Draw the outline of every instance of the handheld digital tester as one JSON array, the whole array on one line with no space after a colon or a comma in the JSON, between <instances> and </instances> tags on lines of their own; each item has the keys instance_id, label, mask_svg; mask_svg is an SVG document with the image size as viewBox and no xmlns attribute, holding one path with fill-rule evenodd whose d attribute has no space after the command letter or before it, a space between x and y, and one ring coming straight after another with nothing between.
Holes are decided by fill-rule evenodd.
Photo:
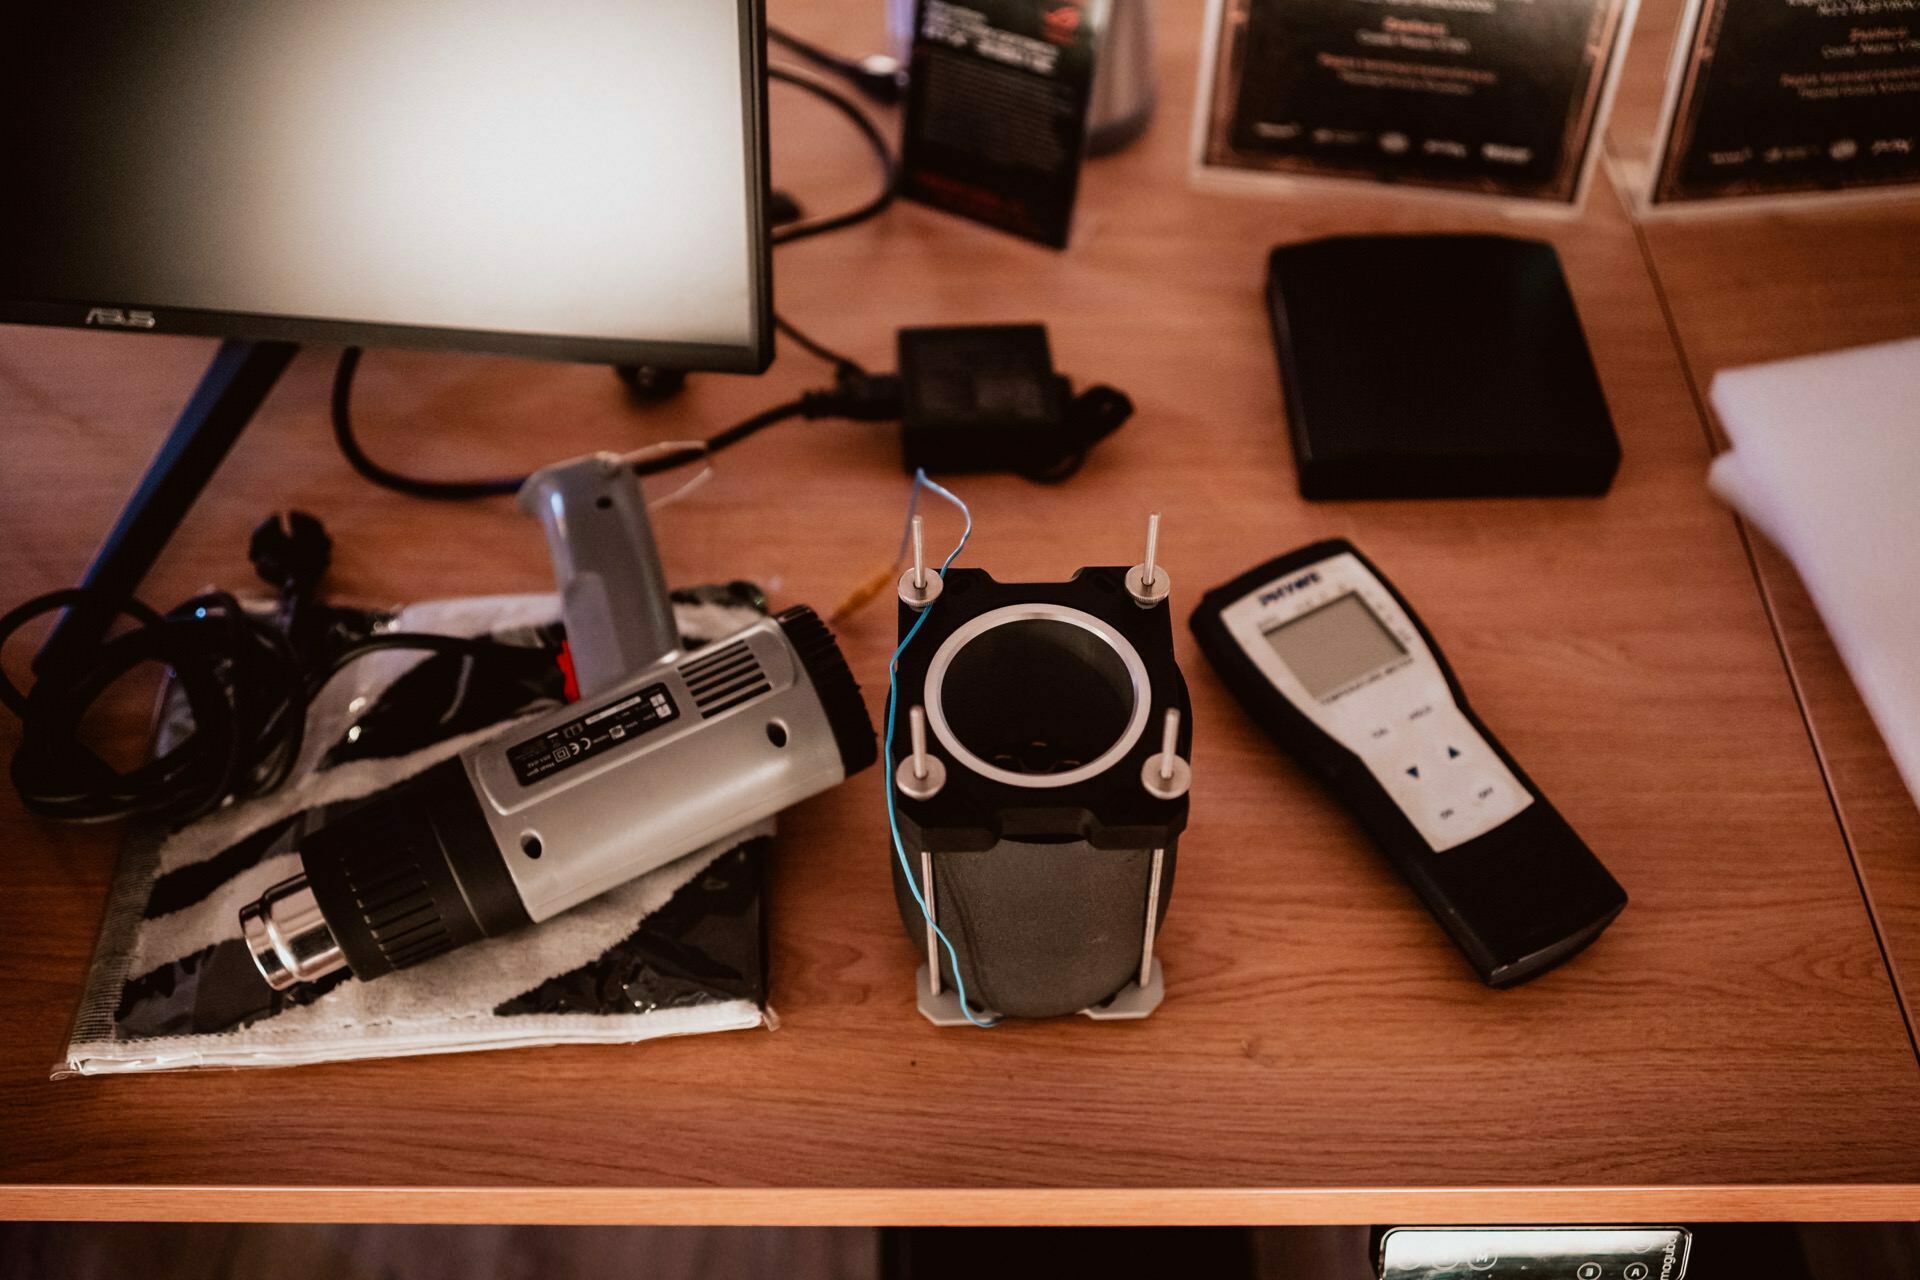
<instances>
[{"instance_id":1,"label":"handheld digital tester","mask_svg":"<svg viewBox=\"0 0 1920 1280\"><path fill-rule=\"evenodd\" d=\"M1269 733L1345 803L1490 986L1510 986L1545 971L1589 944L1627 904L1621 887L1475 714L1434 640L1404 599L1349 542L1330 539L1275 559L1205 595L1191 622L1200 646L1234 695Z\"/></svg>"}]
</instances>

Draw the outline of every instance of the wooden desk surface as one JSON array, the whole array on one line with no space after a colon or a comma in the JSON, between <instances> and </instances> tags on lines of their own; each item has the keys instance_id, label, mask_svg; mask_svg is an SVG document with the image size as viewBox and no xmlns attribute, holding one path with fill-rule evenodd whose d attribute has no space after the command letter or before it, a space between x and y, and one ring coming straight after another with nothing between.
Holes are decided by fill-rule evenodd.
<instances>
[{"instance_id":1,"label":"wooden desk surface","mask_svg":"<svg viewBox=\"0 0 1920 1280\"><path fill-rule=\"evenodd\" d=\"M1651 224L1647 237L1650 256L1672 306L1675 328L1693 383L1703 395L1720 369L1920 335L1920 200L1810 213L1747 215L1704 222L1674 221ZM1746 534L1857 869L1911 1026L1920 980L1920 812L1901 779L1804 587L1784 556L1751 529Z\"/></svg>"},{"instance_id":2,"label":"wooden desk surface","mask_svg":"<svg viewBox=\"0 0 1920 1280\"><path fill-rule=\"evenodd\" d=\"M1634 903L1592 951L1534 985L1485 991L1345 817L1245 721L1181 633L1199 733L1192 824L1162 945L1169 999L1144 1023L935 1031L913 1012L914 951L893 912L876 770L786 816L773 888L774 999L782 1029L613 1049L563 1048L306 1069L51 1082L114 858L114 833L50 828L0 806L0 1216L774 1222L1277 1222L1912 1217L1920 1203L1920 1069L1739 529L1703 488L1709 440L1634 229L1604 187L1578 222L1518 225L1559 245L1626 448L1623 473L1605 500L1309 505L1296 498L1258 285L1268 245L1337 231L1517 228L1496 217L1370 198L1261 201L1196 194L1182 176L1198 12L1191 0L1163 7L1164 109L1146 143L1088 170L1078 245L1060 256L908 206L856 231L781 251L780 307L823 337L882 365L899 324L1044 318L1063 370L1127 388L1140 413L1063 489L989 477L963 484L979 527L968 561L1011 579L1133 559L1146 511L1161 509L1177 607L1264 557L1329 533L1353 537L1393 575L1430 622L1488 720L1627 886ZM298 362L150 581L153 600L244 579L244 532L267 511L294 505L323 515L337 542L336 593L382 600L540 588L549 580L537 533L502 502L453 507L410 502L359 483L334 454L323 418L329 351ZM0 486L0 600L71 581L209 352L200 341L16 330L0 332L0 414L11 447ZM596 448L703 434L821 378L799 353L759 380L704 378L677 404L636 413L603 370L384 352L369 359L359 395L370 449L405 470L490 474ZM833 424L778 429L725 457L717 480L658 520L669 574L683 583L753 575L783 601L830 606L893 551L906 492L889 429ZM783 97L774 110L780 181L825 206L867 176L828 118ZM891 617L876 606L841 631L876 714ZM775 14L855 48L872 34L844 1Z\"/></svg>"},{"instance_id":3,"label":"wooden desk surface","mask_svg":"<svg viewBox=\"0 0 1920 1280\"><path fill-rule=\"evenodd\" d=\"M1650 220L1643 229L1643 247L1661 292L1696 396L1703 403L1716 371L1920 335L1920 199L1909 196L1846 208L1769 210ZM1920 980L1920 816L1804 588L1787 559L1754 530L1742 529L1853 857L1911 1028L1914 992ZM1664 85L1665 57L1678 27L1679 5L1658 0L1643 7L1612 123L1609 153L1637 176L1649 160ZM1708 411L1708 426L1718 449L1726 443Z\"/></svg>"}]
</instances>

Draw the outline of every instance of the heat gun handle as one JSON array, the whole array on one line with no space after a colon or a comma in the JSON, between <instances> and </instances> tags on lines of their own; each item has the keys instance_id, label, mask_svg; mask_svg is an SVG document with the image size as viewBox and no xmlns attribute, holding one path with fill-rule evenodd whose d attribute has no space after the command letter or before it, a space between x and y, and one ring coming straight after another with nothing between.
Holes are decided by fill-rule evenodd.
<instances>
[{"instance_id":1,"label":"heat gun handle","mask_svg":"<svg viewBox=\"0 0 1920 1280\"><path fill-rule=\"evenodd\" d=\"M538 519L544 531L554 569L574 670L582 697L590 697L620 684L679 648L679 639L644 497L632 469L610 454L598 454L551 466L531 475L518 494L520 508Z\"/></svg>"}]
</instances>

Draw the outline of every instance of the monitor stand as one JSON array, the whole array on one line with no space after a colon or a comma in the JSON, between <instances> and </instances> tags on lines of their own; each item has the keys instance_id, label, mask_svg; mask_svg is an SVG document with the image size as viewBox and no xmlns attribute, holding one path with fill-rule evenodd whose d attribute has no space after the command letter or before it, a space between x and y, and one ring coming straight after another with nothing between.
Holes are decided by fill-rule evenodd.
<instances>
[{"instance_id":1,"label":"monitor stand","mask_svg":"<svg viewBox=\"0 0 1920 1280\"><path fill-rule=\"evenodd\" d=\"M222 343L202 379L95 556L81 583L95 594L67 610L34 659L34 669L42 679L58 671L73 673L84 669L116 620L116 605L134 596L159 554L299 348L290 342L227 340Z\"/></svg>"}]
</instances>

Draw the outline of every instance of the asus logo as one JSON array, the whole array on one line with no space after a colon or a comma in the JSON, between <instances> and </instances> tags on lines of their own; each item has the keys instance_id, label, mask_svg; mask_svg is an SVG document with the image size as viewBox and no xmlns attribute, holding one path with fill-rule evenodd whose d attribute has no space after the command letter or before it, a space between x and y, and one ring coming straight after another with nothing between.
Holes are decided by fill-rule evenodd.
<instances>
[{"instance_id":1,"label":"asus logo","mask_svg":"<svg viewBox=\"0 0 1920 1280\"><path fill-rule=\"evenodd\" d=\"M100 326L139 329L154 329L157 323L156 317L151 311L96 307L89 310L84 323L89 326Z\"/></svg>"},{"instance_id":2,"label":"asus logo","mask_svg":"<svg viewBox=\"0 0 1920 1280\"><path fill-rule=\"evenodd\" d=\"M1266 605L1320 582L1322 576L1316 571L1311 571L1296 578L1281 584L1261 594L1259 598L1259 604Z\"/></svg>"}]
</instances>

